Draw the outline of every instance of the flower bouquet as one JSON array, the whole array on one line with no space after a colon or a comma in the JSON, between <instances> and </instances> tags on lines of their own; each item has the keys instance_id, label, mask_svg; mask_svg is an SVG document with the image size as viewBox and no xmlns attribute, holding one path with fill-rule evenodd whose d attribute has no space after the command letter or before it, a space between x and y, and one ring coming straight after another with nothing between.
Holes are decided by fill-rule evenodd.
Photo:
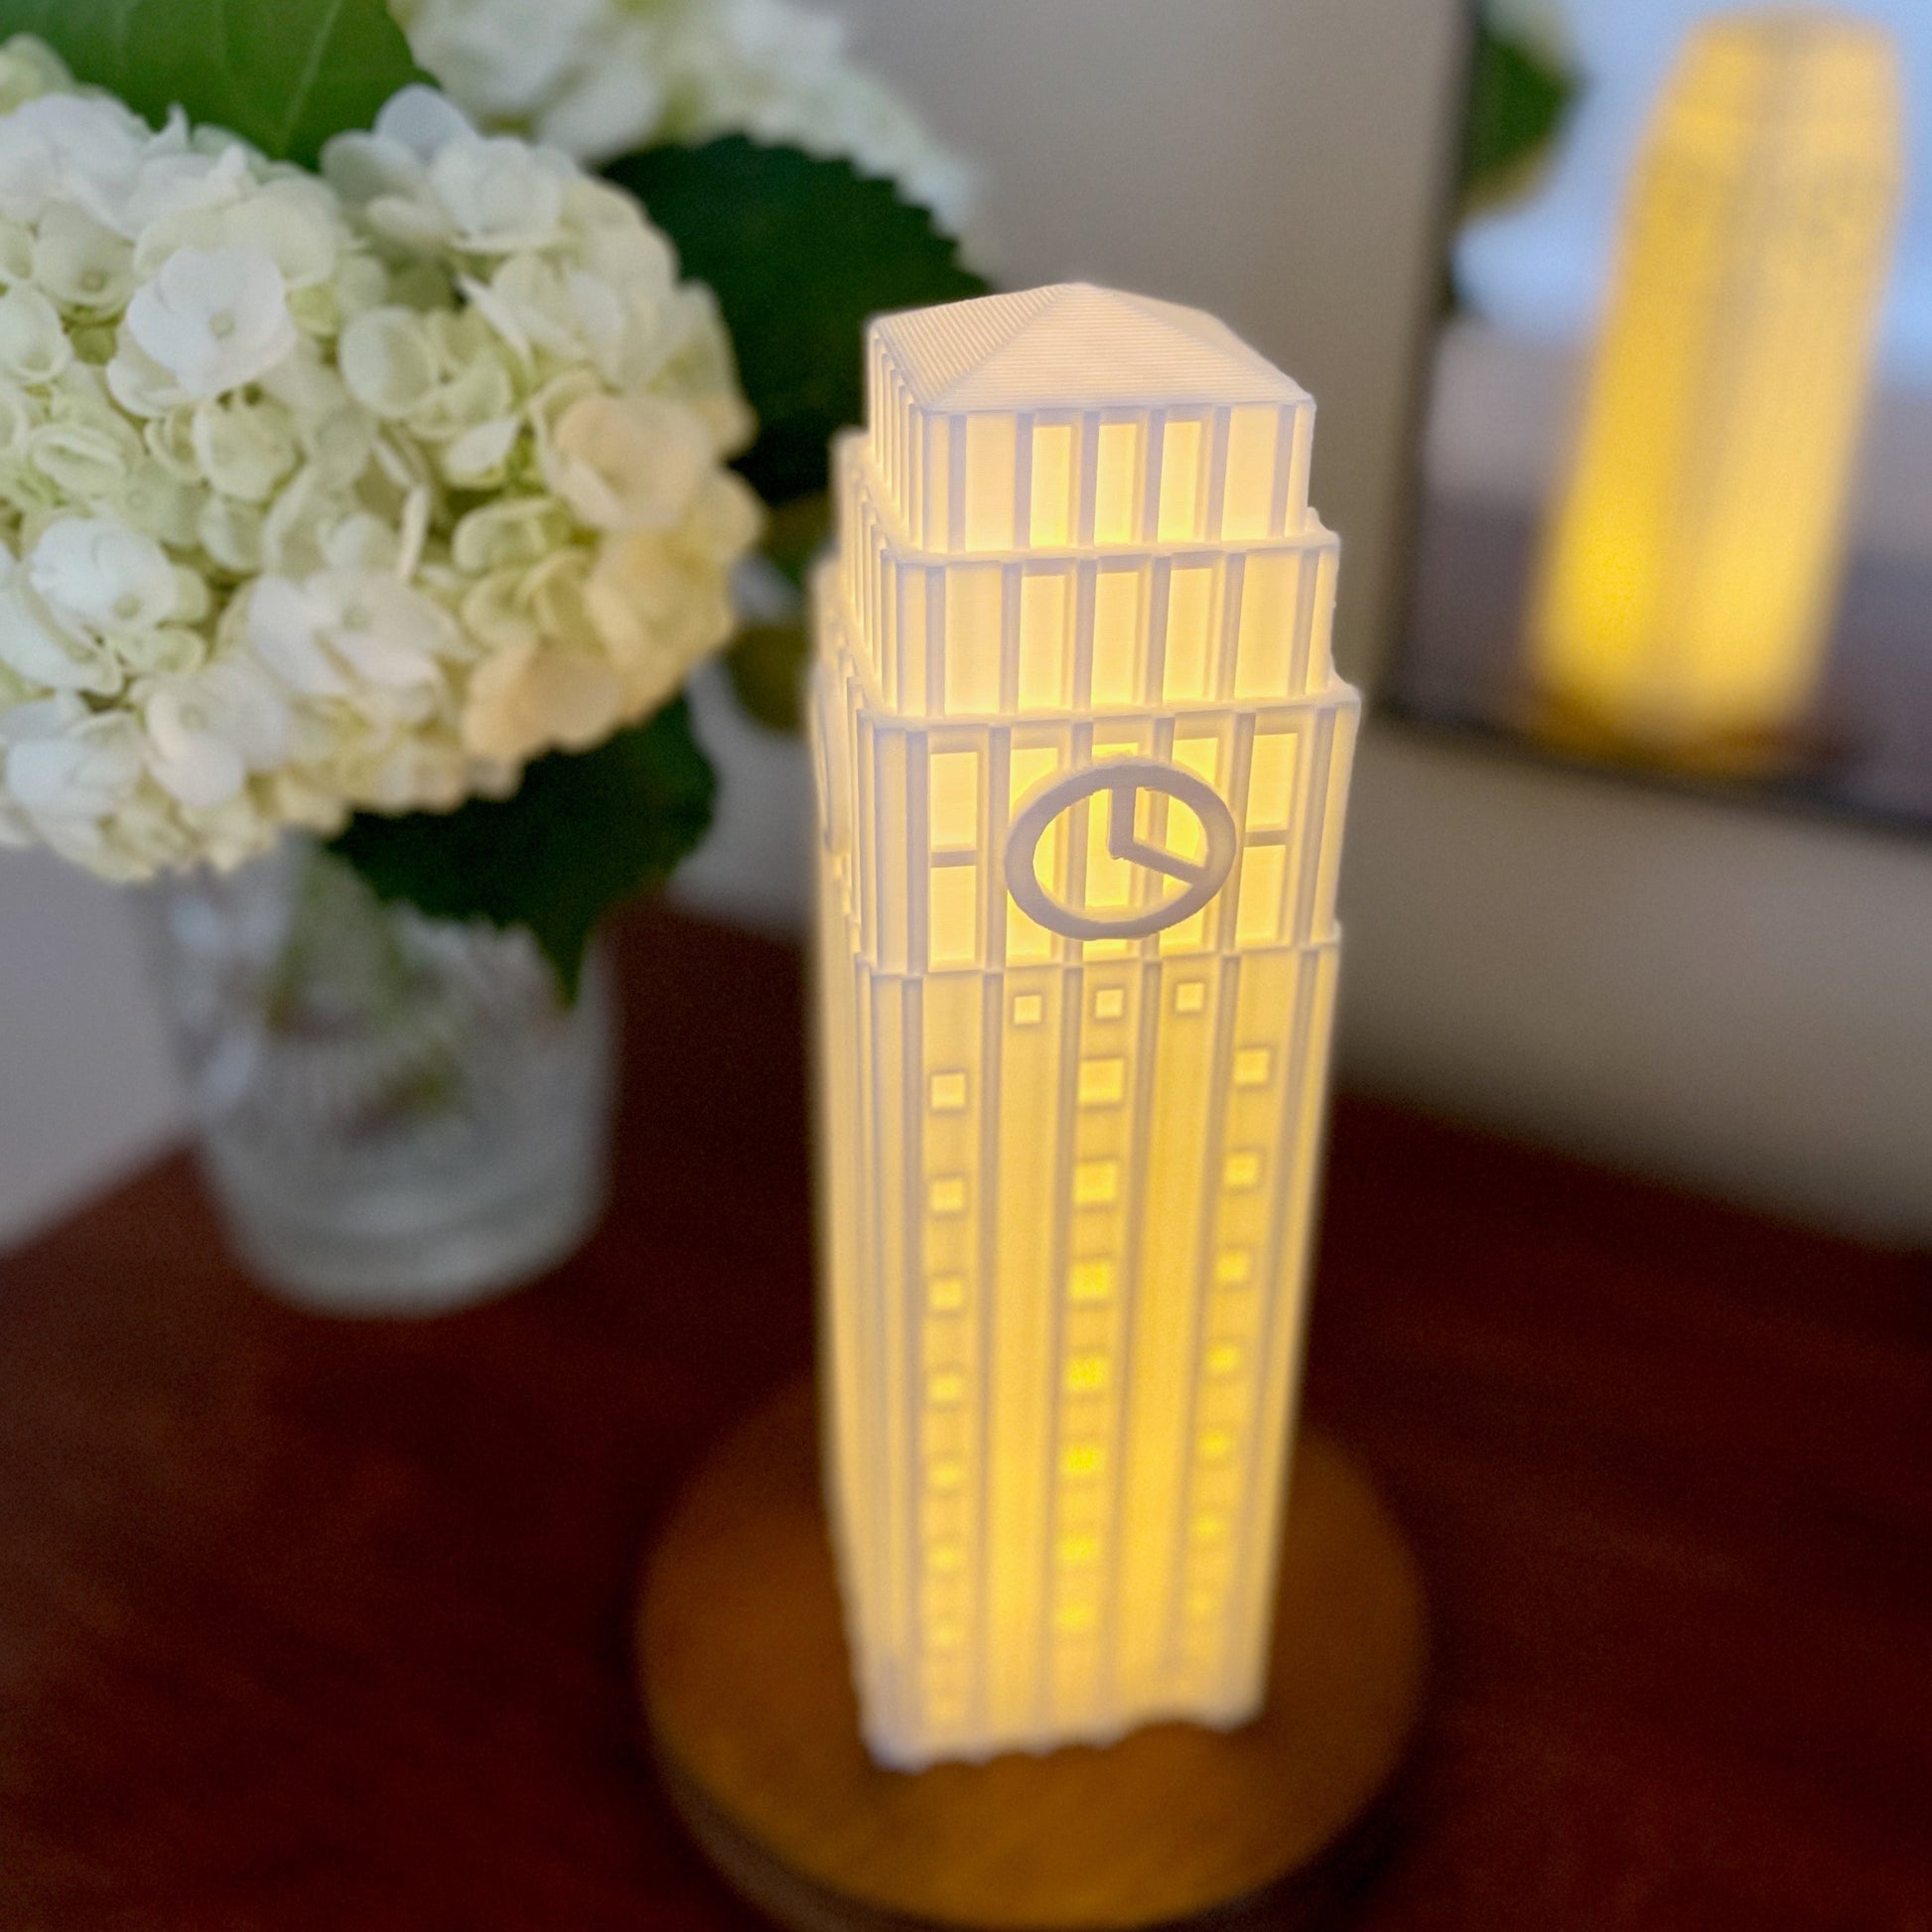
<instances>
[{"instance_id":1,"label":"flower bouquet","mask_svg":"<svg viewBox=\"0 0 1932 1932\"><path fill-rule=\"evenodd\" d=\"M518 7L469 0L384 8L378 0L0 0L0 841L42 844L113 881L161 880L158 949L212 1172L242 1244L270 1280L331 1305L441 1306L532 1274L580 1239L600 1202L609 1020L591 942L611 906L663 878L705 830L714 782L679 693L688 673L734 635L734 600L766 521L784 537L765 579L802 564L831 431L856 413L863 313L974 287L931 211L860 169L913 163L912 123L806 22L768 0ZM925 194L957 213L945 166L927 159ZM457 101L417 68L405 29Z\"/></svg>"}]
</instances>

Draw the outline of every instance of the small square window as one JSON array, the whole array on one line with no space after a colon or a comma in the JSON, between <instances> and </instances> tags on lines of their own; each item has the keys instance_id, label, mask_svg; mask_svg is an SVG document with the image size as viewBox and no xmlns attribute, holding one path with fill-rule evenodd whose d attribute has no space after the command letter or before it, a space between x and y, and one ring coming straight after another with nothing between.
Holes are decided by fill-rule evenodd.
<instances>
[{"instance_id":1,"label":"small square window","mask_svg":"<svg viewBox=\"0 0 1932 1932\"><path fill-rule=\"evenodd\" d=\"M1226 1286L1239 1286L1249 1281L1252 1274L1252 1256L1246 1249L1231 1249L1222 1252L1217 1258L1214 1271L1217 1283Z\"/></svg>"},{"instance_id":2,"label":"small square window","mask_svg":"<svg viewBox=\"0 0 1932 1932\"><path fill-rule=\"evenodd\" d=\"M1075 1204L1081 1206L1111 1205L1117 1200L1119 1173L1118 1162L1107 1160L1076 1164L1073 1176L1073 1196Z\"/></svg>"},{"instance_id":3,"label":"small square window","mask_svg":"<svg viewBox=\"0 0 1932 1932\"><path fill-rule=\"evenodd\" d=\"M961 1070L934 1074L930 1082L930 1105L934 1112L958 1112L965 1110L967 1099L967 1076Z\"/></svg>"},{"instance_id":4,"label":"small square window","mask_svg":"<svg viewBox=\"0 0 1932 1932\"><path fill-rule=\"evenodd\" d=\"M1061 1471L1070 1478L1088 1477L1099 1473L1104 1463L1104 1449L1099 1444L1071 1444L1061 1452Z\"/></svg>"},{"instance_id":5,"label":"small square window","mask_svg":"<svg viewBox=\"0 0 1932 1932\"><path fill-rule=\"evenodd\" d=\"M1036 993L1026 993L1016 996L1013 1003L1012 1014L1014 1024L1019 1027L1033 1027L1040 1024L1043 1014L1043 997Z\"/></svg>"},{"instance_id":6,"label":"small square window","mask_svg":"<svg viewBox=\"0 0 1932 1932\"><path fill-rule=\"evenodd\" d=\"M965 1211L967 1188L964 1176L945 1176L932 1181L929 1193L930 1210L936 1215L952 1215Z\"/></svg>"},{"instance_id":7,"label":"small square window","mask_svg":"<svg viewBox=\"0 0 1932 1932\"><path fill-rule=\"evenodd\" d=\"M1224 1172L1225 1186L1232 1190L1252 1189L1259 1184L1262 1172L1262 1159L1258 1152L1240 1151L1229 1155Z\"/></svg>"},{"instance_id":8,"label":"small square window","mask_svg":"<svg viewBox=\"0 0 1932 1932\"><path fill-rule=\"evenodd\" d=\"M1234 1374L1239 1369L1241 1361L1240 1349L1234 1343L1220 1343L1207 1352L1206 1363L1209 1374L1216 1376L1226 1376Z\"/></svg>"},{"instance_id":9,"label":"small square window","mask_svg":"<svg viewBox=\"0 0 1932 1932\"><path fill-rule=\"evenodd\" d=\"M1266 1085L1272 1077L1273 1051L1266 1047L1252 1047L1237 1051L1234 1061L1233 1079L1237 1087L1252 1088Z\"/></svg>"},{"instance_id":10,"label":"small square window","mask_svg":"<svg viewBox=\"0 0 1932 1932\"><path fill-rule=\"evenodd\" d=\"M1105 987L1096 991L1093 1002L1093 1012L1095 1019L1102 1021L1112 1021L1120 1019L1124 1015L1126 1000L1125 990L1118 987Z\"/></svg>"},{"instance_id":11,"label":"small square window","mask_svg":"<svg viewBox=\"0 0 1932 1932\"><path fill-rule=\"evenodd\" d=\"M928 1284L928 1306L934 1312L953 1312L963 1308L966 1298L966 1285L964 1277L957 1275L946 1275L933 1278Z\"/></svg>"},{"instance_id":12,"label":"small square window","mask_svg":"<svg viewBox=\"0 0 1932 1932\"><path fill-rule=\"evenodd\" d=\"M1118 1104L1123 1099L1125 1084L1125 1060L1117 1057L1083 1059L1080 1065L1078 1094L1080 1106L1098 1106Z\"/></svg>"},{"instance_id":13,"label":"small square window","mask_svg":"<svg viewBox=\"0 0 1932 1932\"><path fill-rule=\"evenodd\" d=\"M1108 1260L1087 1260L1073 1263L1069 1276L1069 1296L1075 1303L1089 1304L1106 1302L1112 1297L1114 1282L1114 1265Z\"/></svg>"},{"instance_id":14,"label":"small square window","mask_svg":"<svg viewBox=\"0 0 1932 1932\"><path fill-rule=\"evenodd\" d=\"M1206 983L1198 980L1187 980L1179 983L1175 988L1173 1005L1176 1013L1186 1015L1200 1014L1205 1008Z\"/></svg>"},{"instance_id":15,"label":"small square window","mask_svg":"<svg viewBox=\"0 0 1932 1932\"><path fill-rule=\"evenodd\" d=\"M1065 1373L1065 1386L1070 1393L1095 1393L1105 1389L1109 1379L1109 1365L1104 1355L1073 1356L1068 1362Z\"/></svg>"},{"instance_id":16,"label":"small square window","mask_svg":"<svg viewBox=\"0 0 1932 1932\"><path fill-rule=\"evenodd\" d=\"M928 1399L935 1405L945 1406L958 1403L963 1399L965 1391L965 1377L960 1372L948 1370L934 1373L928 1379L927 1387Z\"/></svg>"}]
</instances>

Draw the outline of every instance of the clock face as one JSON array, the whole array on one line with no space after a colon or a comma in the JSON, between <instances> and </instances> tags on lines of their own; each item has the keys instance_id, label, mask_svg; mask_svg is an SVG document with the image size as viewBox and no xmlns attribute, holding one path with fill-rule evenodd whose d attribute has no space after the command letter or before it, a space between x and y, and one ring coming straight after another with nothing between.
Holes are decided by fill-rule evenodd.
<instances>
[{"instance_id":1,"label":"clock face","mask_svg":"<svg viewBox=\"0 0 1932 1932\"><path fill-rule=\"evenodd\" d=\"M1039 925L1072 940L1143 938L1185 920L1204 908L1226 885L1240 844L1233 816L1220 796L1195 773L1158 759L1129 758L1102 761L1051 780L1029 800L1012 825L1005 853L1008 890L1018 906ZM1136 909L1073 907L1053 897L1038 880L1038 847L1055 820L1103 793L1108 799L1106 850L1115 860L1177 886L1152 905ZM1136 830L1143 793L1166 797L1198 822L1202 836L1188 857L1141 838Z\"/></svg>"}]
</instances>

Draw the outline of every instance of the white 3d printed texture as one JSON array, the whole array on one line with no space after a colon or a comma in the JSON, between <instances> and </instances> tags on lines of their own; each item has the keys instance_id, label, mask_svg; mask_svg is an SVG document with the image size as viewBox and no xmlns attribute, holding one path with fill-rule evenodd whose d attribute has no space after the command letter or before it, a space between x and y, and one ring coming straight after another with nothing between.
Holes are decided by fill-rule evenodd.
<instances>
[{"instance_id":1,"label":"white 3d printed texture","mask_svg":"<svg viewBox=\"0 0 1932 1932\"><path fill-rule=\"evenodd\" d=\"M867 1741L895 1766L1110 1737L1155 1717L1237 1725L1260 1705L1304 1316L1307 1256L1336 969L1334 890L1358 700L1329 662L1336 544L1306 503L1312 405L1302 389L1204 314L1099 288L1065 285L886 318L869 335L869 427L837 450L838 553L817 580L814 733L822 827L818 932L827 1484Z\"/></svg>"}]
</instances>

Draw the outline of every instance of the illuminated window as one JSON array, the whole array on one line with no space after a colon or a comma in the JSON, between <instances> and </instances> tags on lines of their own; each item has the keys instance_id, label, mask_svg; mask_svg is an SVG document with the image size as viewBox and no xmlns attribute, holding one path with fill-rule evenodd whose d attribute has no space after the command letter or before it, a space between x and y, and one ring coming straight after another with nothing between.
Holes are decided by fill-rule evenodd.
<instances>
[{"instance_id":1,"label":"illuminated window","mask_svg":"<svg viewBox=\"0 0 1932 1932\"><path fill-rule=\"evenodd\" d=\"M1084 1206L1113 1204L1118 1197L1120 1175L1118 1163L1109 1160L1078 1163L1074 1171L1073 1193L1075 1204Z\"/></svg>"},{"instance_id":2,"label":"illuminated window","mask_svg":"<svg viewBox=\"0 0 1932 1932\"><path fill-rule=\"evenodd\" d=\"M947 752L931 756L930 825L932 846L939 851L973 850L980 844L979 789L980 759L975 752Z\"/></svg>"},{"instance_id":3,"label":"illuminated window","mask_svg":"<svg viewBox=\"0 0 1932 1932\"><path fill-rule=\"evenodd\" d=\"M1068 1391L1076 1393L1097 1391L1106 1388L1109 1377L1109 1365L1103 1356L1081 1356L1071 1359L1067 1364L1065 1378Z\"/></svg>"},{"instance_id":4,"label":"illuminated window","mask_svg":"<svg viewBox=\"0 0 1932 1932\"><path fill-rule=\"evenodd\" d=\"M1079 1071L1079 1104L1084 1107L1116 1105L1123 1097L1125 1085L1125 1060L1118 1057L1101 1057L1082 1060Z\"/></svg>"},{"instance_id":5,"label":"illuminated window","mask_svg":"<svg viewBox=\"0 0 1932 1932\"><path fill-rule=\"evenodd\" d=\"M1086 1303L1105 1302L1112 1297L1114 1285L1114 1268L1111 1262L1103 1260L1089 1260L1074 1263L1069 1274L1069 1294L1075 1302Z\"/></svg>"}]
</instances>

